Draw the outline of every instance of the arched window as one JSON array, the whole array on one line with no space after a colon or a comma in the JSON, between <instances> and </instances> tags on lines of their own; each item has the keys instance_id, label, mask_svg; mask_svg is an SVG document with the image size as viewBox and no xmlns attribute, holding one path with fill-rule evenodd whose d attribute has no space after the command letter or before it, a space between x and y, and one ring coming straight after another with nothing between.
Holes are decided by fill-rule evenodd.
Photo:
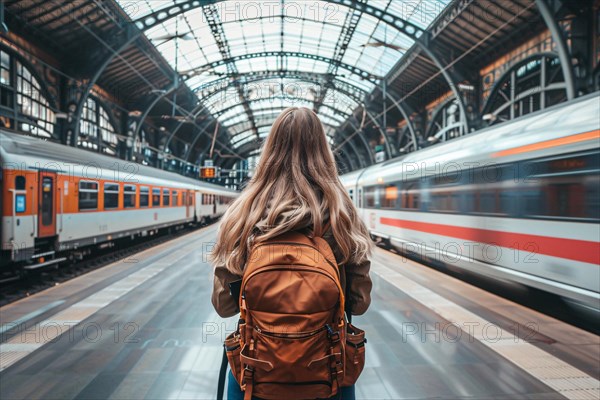
<instances>
[{"instance_id":1,"label":"arched window","mask_svg":"<svg viewBox=\"0 0 600 400\"><path fill-rule=\"evenodd\" d=\"M511 67L498 81L492 89L482 114L484 119L490 124L511 120L530 113L540 110L567 100L566 87L558 56L551 53L541 53L525 59Z\"/></svg>"},{"instance_id":2,"label":"arched window","mask_svg":"<svg viewBox=\"0 0 600 400\"><path fill-rule=\"evenodd\" d=\"M429 143L435 143L449 140L450 139L461 136L462 132L462 127L460 115L460 108L456 99L452 99L447 101L435 111L431 120L427 133L426 138Z\"/></svg>"},{"instance_id":3,"label":"arched window","mask_svg":"<svg viewBox=\"0 0 600 400\"><path fill-rule=\"evenodd\" d=\"M4 50L0 50L0 123L3 127L43 137L56 139L55 132L56 117L55 110L51 105L40 82L32 71L20 60L10 53Z\"/></svg>"},{"instance_id":4,"label":"arched window","mask_svg":"<svg viewBox=\"0 0 600 400\"><path fill-rule=\"evenodd\" d=\"M19 122L19 130L41 136L48 137L53 137L55 122L55 114L50 107L48 100L43 96L41 87L39 82L21 62L16 61L17 97L17 104L20 112L26 119Z\"/></svg>"},{"instance_id":5,"label":"arched window","mask_svg":"<svg viewBox=\"0 0 600 400\"><path fill-rule=\"evenodd\" d=\"M88 97L84 106L80 123L80 136L77 144L82 147L103 152L115 156L118 142L116 131L107 111L95 98Z\"/></svg>"}]
</instances>

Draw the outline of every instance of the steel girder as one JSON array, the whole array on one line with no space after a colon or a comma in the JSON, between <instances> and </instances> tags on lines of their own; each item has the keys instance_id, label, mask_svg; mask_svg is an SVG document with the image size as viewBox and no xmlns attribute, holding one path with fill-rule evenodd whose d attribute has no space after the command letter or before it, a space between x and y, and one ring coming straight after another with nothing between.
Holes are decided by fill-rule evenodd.
<instances>
[{"instance_id":1,"label":"steel girder","mask_svg":"<svg viewBox=\"0 0 600 400\"><path fill-rule=\"evenodd\" d=\"M180 121L179 122L177 126L171 131L167 140L164 146L163 151L167 149L171 141L175 136L176 134L186 122L193 121L197 118L200 113L205 110L205 107L200 103L197 107L190 111L190 114L189 121L184 120Z\"/></svg>"},{"instance_id":2,"label":"steel girder","mask_svg":"<svg viewBox=\"0 0 600 400\"><path fill-rule=\"evenodd\" d=\"M123 37L118 36L113 39L113 43L108 43L107 46L110 49L103 53L103 56L96 65L98 66L92 76L88 81L76 104L75 116L71 125L71 146L77 146L77 142L80 132L80 123L85 103L89 97L91 91L104 71L117 55L141 36L141 31L133 29L130 25L125 28Z\"/></svg>"},{"instance_id":3,"label":"steel girder","mask_svg":"<svg viewBox=\"0 0 600 400\"><path fill-rule=\"evenodd\" d=\"M172 91L177 89L177 84L173 84L163 90L161 94L160 92L155 98L148 102L148 105L144 109L140 117L138 125L134 133L134 138L138 136L143 124L150 112L163 97L171 93Z\"/></svg>"},{"instance_id":4,"label":"steel girder","mask_svg":"<svg viewBox=\"0 0 600 400\"><path fill-rule=\"evenodd\" d=\"M248 142L243 145L238 149L240 154L248 154L254 150L258 149L260 145L256 142ZM234 162L236 161L234 157L222 158L217 161L216 165L224 169L230 169ZM352 160L351 156L348 153L343 152L339 153L334 153L335 158L343 157L347 160L347 164L351 165L354 168L356 165Z\"/></svg>"},{"instance_id":5,"label":"steel girder","mask_svg":"<svg viewBox=\"0 0 600 400\"><path fill-rule=\"evenodd\" d=\"M255 53L245 54L219 60L199 66L189 73L182 75L184 80L186 80L205 71L211 70L217 67L230 64L242 60L248 60L257 58L274 57L280 57L301 58L324 62L328 64L334 63L336 61L331 58L308 53L284 51L267 51ZM379 78L369 72L358 67L339 62L339 67L357 75L364 79L376 84Z\"/></svg>"},{"instance_id":6,"label":"steel girder","mask_svg":"<svg viewBox=\"0 0 600 400\"><path fill-rule=\"evenodd\" d=\"M103 40L99 37L87 27L81 23L81 26L98 39L100 42L107 50L111 52L111 58L120 57L119 54L126 46L120 49L115 49L108 43ZM173 101L167 98L166 100L174 107L179 111L186 116L191 117L192 115L189 111L184 109ZM128 65L136 74L145 79L133 66ZM192 125L201 130L202 128L192 120ZM228 146L226 144L222 143L217 139L217 143L219 143L222 147L226 148ZM151 88L156 89L149 81L148 84ZM139 37L140 31L137 32ZM132 27L129 24L128 27ZM132 41L136 39L134 38ZM87 93L89 94L89 90Z\"/></svg>"},{"instance_id":7,"label":"steel girder","mask_svg":"<svg viewBox=\"0 0 600 400\"><path fill-rule=\"evenodd\" d=\"M371 165L375 163L375 158L372 150L365 138L364 136L359 133L358 135L357 135L361 142L364 148L366 153L368 156L368 161ZM348 124L349 124L358 132L359 128L352 120L352 115L348 120ZM347 144L350 140L348 138L342 142L342 144L337 146L334 150L335 151Z\"/></svg>"},{"instance_id":8,"label":"steel girder","mask_svg":"<svg viewBox=\"0 0 600 400\"><path fill-rule=\"evenodd\" d=\"M425 45L429 45L429 33L425 30L414 24L397 16L366 3L356 0L324 0L327 2L344 6L349 8L372 16L379 20L384 22L398 30L415 41L422 41ZM156 11L136 20L135 23L139 29L145 31L164 22L169 19L194 9L208 5L217 4L226 0L193 0L191 1L183 1L168 7Z\"/></svg>"},{"instance_id":9,"label":"steel girder","mask_svg":"<svg viewBox=\"0 0 600 400\"><path fill-rule=\"evenodd\" d=\"M272 126L272 123L259 123L257 126L257 128L261 128L268 127ZM241 131L235 136L238 136L243 133L247 132L252 129L245 129ZM327 127L334 128L332 125L325 123L322 124ZM239 125L241 122L229 126L228 128L230 128L233 126ZM233 142L234 145L237 142Z\"/></svg>"},{"instance_id":10,"label":"steel girder","mask_svg":"<svg viewBox=\"0 0 600 400\"><path fill-rule=\"evenodd\" d=\"M575 85L575 81L570 52L560 26L559 26L549 5L546 0L536 0L536 5L545 23L549 30L556 45L557 51L560 61L561 67L565 81L568 101L576 97Z\"/></svg>"},{"instance_id":11,"label":"steel girder","mask_svg":"<svg viewBox=\"0 0 600 400\"><path fill-rule=\"evenodd\" d=\"M325 85L330 76L329 74L308 72L304 71L280 71L267 70L263 71L254 71L236 77L232 76L223 77L209 83L203 84L193 89L194 93L201 93L205 97L209 97L221 91L225 91L231 86L234 79L240 79L242 84L246 84L280 78L294 79L300 81L314 83L318 85ZM338 80L334 78L331 81L332 87L337 91L348 96L358 103L362 102L367 94L365 90L350 83Z\"/></svg>"},{"instance_id":12,"label":"steel girder","mask_svg":"<svg viewBox=\"0 0 600 400\"><path fill-rule=\"evenodd\" d=\"M335 62L329 65L327 73L329 77L324 85L324 89L315 103L315 111L318 112L320 105L324 101L328 88L335 76L339 67L339 64L342 60L345 54L349 44L353 36L361 16L362 16L362 12L356 10L352 10L352 13L347 14L346 19L342 27L342 32L341 32L335 47L336 51L332 58Z\"/></svg>"},{"instance_id":13,"label":"steel girder","mask_svg":"<svg viewBox=\"0 0 600 400\"><path fill-rule=\"evenodd\" d=\"M403 104L399 102L390 94L391 90L390 91L389 87L385 94L385 95L396 107L400 112L405 120L406 120L408 129L411 136L411 140L414 144L414 150L419 150L419 143L414 125L410 117L414 112L410 106L405 103Z\"/></svg>"},{"instance_id":14,"label":"steel girder","mask_svg":"<svg viewBox=\"0 0 600 400\"><path fill-rule=\"evenodd\" d=\"M204 126L201 131L199 131L190 144L190 145L185 155L184 154L184 159L188 160L197 142L202 135L207 134L207 131L209 127L213 127L214 129L214 124L219 122L216 120L214 120ZM219 128L219 130L216 135L222 134L222 132ZM209 141L209 146L211 142L212 141Z\"/></svg>"},{"instance_id":15,"label":"steel girder","mask_svg":"<svg viewBox=\"0 0 600 400\"><path fill-rule=\"evenodd\" d=\"M218 12L214 4L210 4L202 9L203 13L207 19L207 21L220 53L223 59L231 59L230 45L228 43ZM247 100L241 87L238 83L234 83L239 96L243 103L244 109L249 119L253 124L253 116L251 108L247 104ZM239 74L235 63L228 63L227 68L229 73L235 75ZM255 134L258 135L257 127L254 127Z\"/></svg>"},{"instance_id":16,"label":"steel girder","mask_svg":"<svg viewBox=\"0 0 600 400\"><path fill-rule=\"evenodd\" d=\"M437 53L430 49L431 34L427 31L403 19L378 8L358 0L325 0L331 3L342 5L356 11L370 15L390 25L415 41L416 45L432 60L443 76L458 101L464 134L469 131L469 123L464 100L452 75L446 70ZM195 0L180 3L157 11L135 21L137 26L143 30L149 29L165 21L189 10L211 4L215 4L225 0ZM281 52L274 52L273 56L282 57ZM335 59L328 59L329 63L335 65ZM358 74L364 77L366 75Z\"/></svg>"},{"instance_id":17,"label":"steel girder","mask_svg":"<svg viewBox=\"0 0 600 400\"><path fill-rule=\"evenodd\" d=\"M295 101L299 101L312 102L304 98L290 95L277 95L263 98L252 99L247 101L247 104L258 102L273 100L281 100L290 99ZM241 105L239 104L234 104L234 105L224 108L213 114L217 118L229 111ZM331 106L327 104L323 104L323 106L332 110L335 112L347 114L348 116L352 113L345 110Z\"/></svg>"}]
</instances>

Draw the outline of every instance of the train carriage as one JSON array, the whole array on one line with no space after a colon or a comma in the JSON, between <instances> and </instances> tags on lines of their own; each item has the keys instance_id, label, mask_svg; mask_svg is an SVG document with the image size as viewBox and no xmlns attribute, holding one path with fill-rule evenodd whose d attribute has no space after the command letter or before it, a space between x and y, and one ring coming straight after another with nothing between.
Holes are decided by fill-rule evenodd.
<instances>
[{"instance_id":1,"label":"train carriage","mask_svg":"<svg viewBox=\"0 0 600 400\"><path fill-rule=\"evenodd\" d=\"M160 229L194 223L203 223L221 216L230 201L237 196L237 192L219 186L201 182L173 173L54 143L0 130L0 145L2 197L2 218L1 233L3 266L21 264L30 269L60 262L68 256L82 256L94 246L105 246L117 239L152 234Z\"/></svg>"},{"instance_id":2,"label":"train carriage","mask_svg":"<svg viewBox=\"0 0 600 400\"><path fill-rule=\"evenodd\" d=\"M600 310L600 178L600 96L594 94L574 101L567 103L442 144L434 146L343 176L342 181L356 205L372 236L402 251L455 268L467 270L505 280L514 281L555 293Z\"/></svg>"}]
</instances>

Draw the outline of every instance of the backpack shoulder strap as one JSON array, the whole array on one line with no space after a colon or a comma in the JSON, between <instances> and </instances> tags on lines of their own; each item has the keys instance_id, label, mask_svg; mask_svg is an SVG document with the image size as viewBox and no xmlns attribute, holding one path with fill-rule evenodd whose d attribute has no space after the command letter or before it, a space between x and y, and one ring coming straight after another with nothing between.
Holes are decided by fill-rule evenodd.
<instances>
[{"instance_id":1,"label":"backpack shoulder strap","mask_svg":"<svg viewBox=\"0 0 600 400\"><path fill-rule=\"evenodd\" d=\"M217 393L217 400L223 400L223 399L225 384L226 373L228 365L228 359L227 357L225 345L223 345L223 351L222 360L219 373Z\"/></svg>"}]
</instances>

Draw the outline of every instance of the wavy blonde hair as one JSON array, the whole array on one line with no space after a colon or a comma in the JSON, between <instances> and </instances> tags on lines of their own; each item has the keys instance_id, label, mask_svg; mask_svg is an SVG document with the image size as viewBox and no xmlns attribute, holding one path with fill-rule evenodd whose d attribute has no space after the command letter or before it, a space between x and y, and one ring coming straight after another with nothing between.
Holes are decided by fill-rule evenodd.
<instances>
[{"instance_id":1,"label":"wavy blonde hair","mask_svg":"<svg viewBox=\"0 0 600 400\"><path fill-rule=\"evenodd\" d=\"M275 121L263 146L260 159L254 174L240 195L230 206L221 219L216 243L211 254L212 261L218 265L224 265L231 272L240 276L252 245L297 228L312 225L314 236L322 236L325 220L328 216L332 232L342 257L341 264L363 262L371 253L372 243L365 225L360 219L351 199L340 182L335 161L319 118L313 111L307 108L291 107L283 111ZM264 223L265 229L256 229L259 221ZM288 218L281 218L285 213Z\"/></svg>"}]
</instances>

